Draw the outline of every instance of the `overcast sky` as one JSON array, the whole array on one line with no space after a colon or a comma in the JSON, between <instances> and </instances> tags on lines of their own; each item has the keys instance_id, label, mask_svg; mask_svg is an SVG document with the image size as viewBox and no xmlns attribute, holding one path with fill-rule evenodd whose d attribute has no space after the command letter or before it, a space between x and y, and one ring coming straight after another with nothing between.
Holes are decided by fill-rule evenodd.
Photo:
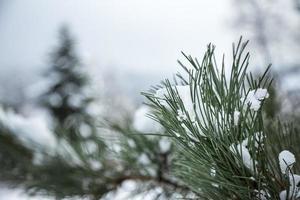
<instances>
[{"instance_id":1,"label":"overcast sky","mask_svg":"<svg viewBox=\"0 0 300 200\"><path fill-rule=\"evenodd\" d=\"M31 0L24 1L20 0L2 0L0 11L0 71L2 75L17 70L16 75L29 77L44 67L51 49L56 43L58 28L64 23L69 24L76 37L81 55L90 61L97 73L103 70L114 70L116 75L121 74L121 78L126 81L125 85L136 90L143 89L135 86L139 75L146 85L154 83L166 75L176 72L179 68L176 60L182 58L180 51L200 57L205 49L207 43L212 42L216 44L220 53L229 50L232 42L237 40L239 33L235 34L231 27L231 1L217 0L202 1L198 0L88 0L53 0L49 1ZM135 77L129 79L129 75Z\"/></svg>"}]
</instances>

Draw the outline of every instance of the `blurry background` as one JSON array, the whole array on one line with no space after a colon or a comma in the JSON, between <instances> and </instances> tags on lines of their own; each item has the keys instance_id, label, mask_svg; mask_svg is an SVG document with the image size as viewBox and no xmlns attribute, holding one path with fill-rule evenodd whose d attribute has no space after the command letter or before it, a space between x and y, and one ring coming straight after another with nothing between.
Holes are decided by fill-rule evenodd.
<instances>
[{"instance_id":1,"label":"blurry background","mask_svg":"<svg viewBox=\"0 0 300 200\"><path fill-rule=\"evenodd\" d=\"M38 133L30 136L42 141L51 136L39 131L45 126L49 126L49 113L35 100L49 88L54 78L46 73L51 67L52 52L59 46L59 30L63 27L67 27L74 40L74 47L80 62L83 66L82 70L89 76L89 92L96 100L90 112L97 112L106 117L118 118L118 116L134 111L144 101L139 92L146 90L164 78L171 78L173 74L180 70L177 59L183 59L181 51L199 58L203 55L207 44L211 42L217 46L217 55L220 59L223 52L230 61L232 42L237 41L240 35L250 40L251 67L259 73L271 62L273 66L273 72L277 79L278 86L284 95L290 97L285 109L290 110L297 108L299 91L300 59L299 55L300 41L300 0L213 0L166 0L162 1L146 0L68 0L64 1L56 0L41 1L35 0L0 0L0 101L3 106L12 108L15 112L33 121L31 125L38 126ZM0 199L25 199L28 197L18 190L9 190L4 185L0 192Z\"/></svg>"}]
</instances>

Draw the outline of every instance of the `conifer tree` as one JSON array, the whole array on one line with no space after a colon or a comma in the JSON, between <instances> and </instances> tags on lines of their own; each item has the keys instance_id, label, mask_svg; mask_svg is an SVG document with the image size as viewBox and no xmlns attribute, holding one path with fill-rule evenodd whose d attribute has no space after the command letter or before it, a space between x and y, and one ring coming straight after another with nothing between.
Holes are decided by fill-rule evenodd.
<instances>
[{"instance_id":1,"label":"conifer tree","mask_svg":"<svg viewBox=\"0 0 300 200\"><path fill-rule=\"evenodd\" d=\"M50 59L50 67L45 74L46 78L50 78L51 85L40 98L40 102L43 107L49 110L54 119L55 129L55 133L59 134L65 134L64 136L72 140L79 140L83 134L87 135L87 133L80 133L80 127L84 127L85 132L89 132L91 133L95 132L94 128L95 126L94 121L87 111L87 107L94 98L88 95L89 80L83 65L80 60L76 52L74 39L69 30L65 25L59 30L59 43L56 49L52 53ZM66 129L69 130L67 134Z\"/></svg>"},{"instance_id":2,"label":"conifer tree","mask_svg":"<svg viewBox=\"0 0 300 200\"><path fill-rule=\"evenodd\" d=\"M61 199L66 197L77 198L86 197L90 199L100 199L117 190L125 182L130 180L139 183L138 187L134 188L134 194L151 194L163 199L178 196L181 192L184 196L190 192L188 188L180 183L171 173L174 158L170 142L165 138L151 136L150 138L144 135L146 130L140 129L141 125L131 120L124 119L127 125L124 125L108 122L108 131L115 136L116 140L103 140L103 135L96 126L96 120L85 110L92 99L84 95L88 82L74 49L74 42L68 30L64 27L60 32L60 42L58 47L51 56L52 65L46 75L54 80L48 90L40 98L41 105L48 109L52 115L55 126L53 130L57 144L54 151L30 141L25 142L17 136L20 130L14 128L14 118L19 118L18 114L1 111L4 119L8 115L13 116L9 125L6 120L0 122L1 145L0 150L1 176L0 181L14 187L24 187L32 196L37 194L51 196ZM134 118L145 119L150 126L155 125L143 112ZM158 134L162 129L155 129L153 133ZM9 159L5 159L4 155L9 152ZM92 131L90 135L83 131ZM80 101L75 101L78 96ZM81 128L84 123L85 129ZM11 173L12 165L14 169Z\"/></svg>"}]
</instances>

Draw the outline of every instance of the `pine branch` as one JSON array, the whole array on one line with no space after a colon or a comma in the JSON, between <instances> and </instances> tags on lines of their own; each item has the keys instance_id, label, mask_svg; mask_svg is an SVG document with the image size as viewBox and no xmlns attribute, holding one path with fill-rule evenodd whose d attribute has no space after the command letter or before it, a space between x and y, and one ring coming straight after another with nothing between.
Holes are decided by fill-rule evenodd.
<instances>
[{"instance_id":1,"label":"pine branch","mask_svg":"<svg viewBox=\"0 0 300 200\"><path fill-rule=\"evenodd\" d=\"M126 176L121 177L117 182L119 184L126 180L135 180L145 182L145 183L150 182L154 183L152 187L163 186L162 188L165 190L163 193L172 193L172 191L178 191L182 194L191 193L190 189L179 181L172 175L174 154L175 149L171 149L165 152L161 152L160 148L158 144L160 140L164 137L165 133L155 133L151 134L140 132L131 127L131 121L126 125L121 125L117 124L107 121L106 124L109 130L114 130L119 136L121 148L123 152L120 158L123 162L127 164L129 168L135 168L132 170L132 175ZM138 157L144 153L145 151L150 159L150 163L145 166L137 164L136 167L134 163L140 158ZM156 174L146 175L142 175L144 170L149 167L153 168L151 169L156 169ZM141 175L136 175L138 173ZM158 136L162 135L162 137Z\"/></svg>"},{"instance_id":2,"label":"pine branch","mask_svg":"<svg viewBox=\"0 0 300 200\"><path fill-rule=\"evenodd\" d=\"M288 186L278 166L278 154L286 148L293 149L289 140L292 128L284 129L280 124L274 132L269 132L263 110L265 101L269 96L268 91L272 82L268 75L270 65L261 77L255 78L252 74L247 72L249 61L249 53L244 53L246 46L248 42L243 43L241 38L237 44L233 46L232 64L230 73L227 75L223 58L221 71L216 62L214 54L215 46L209 45L201 63L190 56L183 54L192 67L188 67L179 62L187 74L178 76L183 85L172 84L168 79L161 84L157 89L144 94L149 101L149 105L154 109L154 117L166 130L169 135L180 149L181 159L177 160L177 165L176 175L200 197L207 199L279 199L279 193ZM284 147L273 145L279 143L284 144L286 141L289 145ZM294 149L295 153L299 150ZM293 169L297 170L296 165Z\"/></svg>"},{"instance_id":3,"label":"pine branch","mask_svg":"<svg viewBox=\"0 0 300 200\"><path fill-rule=\"evenodd\" d=\"M10 131L1 126L0 131L0 170L1 172L0 181L12 186L17 185L27 179L27 176L30 170L31 165L29 164L33 162L33 152L19 140L15 136L10 134Z\"/></svg>"}]
</instances>

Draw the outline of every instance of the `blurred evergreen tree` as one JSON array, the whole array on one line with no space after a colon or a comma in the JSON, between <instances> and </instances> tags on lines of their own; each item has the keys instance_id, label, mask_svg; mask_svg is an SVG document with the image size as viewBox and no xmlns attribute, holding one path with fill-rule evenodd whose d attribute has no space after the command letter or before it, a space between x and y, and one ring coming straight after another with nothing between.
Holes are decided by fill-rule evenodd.
<instances>
[{"instance_id":1,"label":"blurred evergreen tree","mask_svg":"<svg viewBox=\"0 0 300 200\"><path fill-rule=\"evenodd\" d=\"M51 55L51 63L50 67L46 73L46 77L50 79L51 85L45 93L41 96L40 101L43 107L47 108L50 112L54 120L55 131L60 137L62 134L70 140L80 140L84 136L89 136L95 133L95 122L87 110L89 104L93 101L93 97L89 96L88 92L89 80L86 70L78 57L76 53L74 40L69 30L65 25L60 29L59 36L59 44L55 51ZM66 130L68 131L66 136Z\"/></svg>"},{"instance_id":2,"label":"blurred evergreen tree","mask_svg":"<svg viewBox=\"0 0 300 200\"><path fill-rule=\"evenodd\" d=\"M20 137L22 127L14 128L19 119L26 120L23 116L0 110L0 181L14 187L23 187L32 195L41 194L55 197L59 199L68 198L80 198L97 199L104 198L112 192L116 191L125 182L130 180L138 183L133 190L133 195L138 194L146 195L150 194L158 199L168 199L181 194L190 194L190 190L179 182L172 173L173 165L175 158L171 143L167 138L143 135L148 131L140 128L144 127L154 129L155 133L163 133L161 129L155 128L156 124L145 116L145 110L133 119L140 121L136 124L132 122L131 118L123 119L124 123L107 121L106 128L106 134L112 134L110 139L103 139L104 134L97 129L95 117L89 114L88 108L93 99L88 92L89 83L88 77L84 72L84 68L76 54L74 41L67 27L60 29L59 45L51 55L51 65L46 74L46 78L50 79L51 85L38 99L40 104L49 111L52 117L54 126L53 131L57 143L54 149L48 148L42 145L36 144L31 141L23 141ZM9 114L10 120L6 119Z\"/></svg>"}]
</instances>

